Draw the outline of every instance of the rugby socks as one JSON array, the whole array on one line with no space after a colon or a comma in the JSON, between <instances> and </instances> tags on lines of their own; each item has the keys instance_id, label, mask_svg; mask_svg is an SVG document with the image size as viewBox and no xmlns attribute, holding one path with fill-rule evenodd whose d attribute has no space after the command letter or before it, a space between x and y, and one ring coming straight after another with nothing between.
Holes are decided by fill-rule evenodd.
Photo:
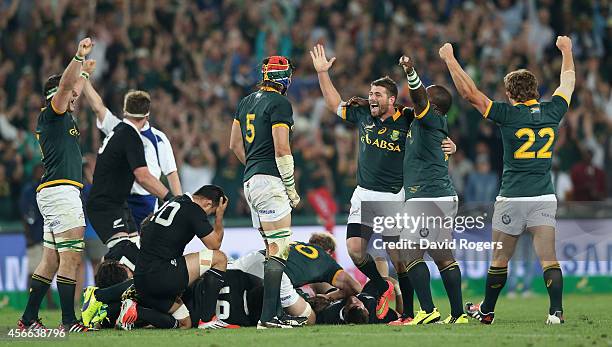
<instances>
[{"instance_id":1,"label":"rugby socks","mask_svg":"<svg viewBox=\"0 0 612 347\"><path fill-rule=\"evenodd\" d=\"M505 267L498 267L490 266L487 276L486 283L485 298L483 302L480 307L480 311L485 314L487 313L494 312L495 306L499 296L502 290L505 285L507 278L508 270L507 266Z\"/></svg>"},{"instance_id":2,"label":"rugby socks","mask_svg":"<svg viewBox=\"0 0 612 347\"><path fill-rule=\"evenodd\" d=\"M59 293L61 310L62 310L62 323L66 325L71 324L77 321L74 311L74 300L75 296L76 280L68 278L63 276L57 275L56 279L58 292Z\"/></svg>"},{"instance_id":3,"label":"rugby socks","mask_svg":"<svg viewBox=\"0 0 612 347\"><path fill-rule=\"evenodd\" d=\"M452 318L453 317L457 318L464 314L462 299L461 280L461 271L457 262L456 261L451 264L439 270L446 291L448 296L450 305Z\"/></svg>"},{"instance_id":4,"label":"rugby socks","mask_svg":"<svg viewBox=\"0 0 612 347\"><path fill-rule=\"evenodd\" d=\"M34 320L38 318L39 311L42 301L46 294L50 286L51 280L43 277L36 274L32 274L29 295L27 304L24 312L22 318L24 322L29 323Z\"/></svg>"},{"instance_id":5,"label":"rugby socks","mask_svg":"<svg viewBox=\"0 0 612 347\"><path fill-rule=\"evenodd\" d=\"M411 283L415 291L420 304L421 309L428 313L431 313L435 307L433 301L430 286L430 274L427 266L423 259L418 259L408 264L406 269Z\"/></svg>"},{"instance_id":6,"label":"rugby socks","mask_svg":"<svg viewBox=\"0 0 612 347\"><path fill-rule=\"evenodd\" d=\"M375 289L377 293L369 293L377 297L381 296L388 288L388 283L382 278L376 266L376 264L372 256L367 252L366 255L360 264L356 264L358 269L365 275L370 279L371 284Z\"/></svg>"},{"instance_id":7,"label":"rugby socks","mask_svg":"<svg viewBox=\"0 0 612 347\"><path fill-rule=\"evenodd\" d=\"M218 269L209 269L203 276L204 291L206 294L204 297L203 305L203 309L201 317L202 321L207 322L214 316L219 292L223 287L225 283L224 277L226 272Z\"/></svg>"},{"instance_id":8,"label":"rugby socks","mask_svg":"<svg viewBox=\"0 0 612 347\"><path fill-rule=\"evenodd\" d=\"M414 290L407 272L404 272L397 275L402 295L404 316L414 318Z\"/></svg>"},{"instance_id":9,"label":"rugby socks","mask_svg":"<svg viewBox=\"0 0 612 347\"><path fill-rule=\"evenodd\" d=\"M124 292L134 283L134 279L129 279L125 281L106 288L98 289L94 293L96 300L97 300L106 304L114 302L121 302L121 297Z\"/></svg>"},{"instance_id":10,"label":"rugby socks","mask_svg":"<svg viewBox=\"0 0 612 347\"><path fill-rule=\"evenodd\" d=\"M265 262L264 269L264 288L263 305L260 320L262 322L268 322L272 320L272 318L276 316L280 305L280 289L282 276L286 265L285 261L276 257L271 257Z\"/></svg>"},{"instance_id":11,"label":"rugby socks","mask_svg":"<svg viewBox=\"0 0 612 347\"><path fill-rule=\"evenodd\" d=\"M142 307L140 304L136 306L138 320L151 325L159 329L171 329L178 328L179 324L177 320L171 315L166 313L162 313L158 311L151 309Z\"/></svg>"},{"instance_id":12,"label":"rugby socks","mask_svg":"<svg viewBox=\"0 0 612 347\"><path fill-rule=\"evenodd\" d=\"M550 300L549 314L554 315L556 311L563 311L562 305L563 283L563 277L561 269L559 263L552 265L548 266L543 269L543 276Z\"/></svg>"}]
</instances>

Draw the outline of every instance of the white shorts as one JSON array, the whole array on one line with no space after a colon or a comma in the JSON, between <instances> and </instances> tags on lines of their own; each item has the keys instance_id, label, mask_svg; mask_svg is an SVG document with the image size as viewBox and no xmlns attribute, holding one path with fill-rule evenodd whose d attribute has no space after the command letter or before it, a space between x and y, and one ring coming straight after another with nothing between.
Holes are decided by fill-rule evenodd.
<instances>
[{"instance_id":1,"label":"white shorts","mask_svg":"<svg viewBox=\"0 0 612 347\"><path fill-rule=\"evenodd\" d=\"M85 227L85 221L83 207L80 195L80 190L74 186L66 185L60 185L58 186L48 187L44 188L37 193L37 203L44 221L43 243L45 247L56 249L55 244L55 235L77 227Z\"/></svg>"},{"instance_id":2,"label":"white shorts","mask_svg":"<svg viewBox=\"0 0 612 347\"><path fill-rule=\"evenodd\" d=\"M254 251L228 263L228 269L239 270L257 277L263 279L264 275L264 266L265 256L258 251ZM284 308L290 307L298 301L300 297L287 275L283 274L281 281L280 295L281 305Z\"/></svg>"},{"instance_id":3,"label":"white shorts","mask_svg":"<svg viewBox=\"0 0 612 347\"><path fill-rule=\"evenodd\" d=\"M423 198L414 198L410 199L405 202L405 213L411 216L425 218L416 225L411 225L409 230L403 230L401 235L402 239L412 240L418 243L422 239L432 242L448 242L452 240L452 235L453 229L449 220L455 218L458 210L458 196L447 196L445 197Z\"/></svg>"},{"instance_id":4,"label":"white shorts","mask_svg":"<svg viewBox=\"0 0 612 347\"><path fill-rule=\"evenodd\" d=\"M557 200L555 194L548 194L531 197L522 197L510 198L498 196L495 203L492 223L493 229L509 235L517 236L523 233L526 228L538 226L547 226L556 227L556 220Z\"/></svg>"},{"instance_id":5,"label":"white shorts","mask_svg":"<svg viewBox=\"0 0 612 347\"><path fill-rule=\"evenodd\" d=\"M251 211L252 222L254 228L260 228L262 222L275 222L280 220L291 213L291 208L286 190L282 180L278 177L267 175L255 175L244 183L244 190L245 196Z\"/></svg>"},{"instance_id":6,"label":"white shorts","mask_svg":"<svg viewBox=\"0 0 612 347\"><path fill-rule=\"evenodd\" d=\"M369 190L359 186L357 186L352 195L350 212L348 218L348 224L362 224L371 227L373 226L372 221L362 221L362 214L369 216L383 216L387 215L387 211L362 211L362 201L385 202L403 202L405 196L403 187L398 193L384 192ZM384 236L395 236L399 235L399 230L386 230L382 232Z\"/></svg>"}]
</instances>

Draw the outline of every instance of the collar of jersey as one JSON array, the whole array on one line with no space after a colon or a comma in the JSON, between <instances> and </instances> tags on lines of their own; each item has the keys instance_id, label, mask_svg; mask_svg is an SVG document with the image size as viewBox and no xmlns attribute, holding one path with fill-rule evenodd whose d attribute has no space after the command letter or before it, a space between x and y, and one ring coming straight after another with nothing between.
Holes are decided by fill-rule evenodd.
<instances>
[{"instance_id":1,"label":"collar of jersey","mask_svg":"<svg viewBox=\"0 0 612 347\"><path fill-rule=\"evenodd\" d=\"M149 121L148 123L147 121L141 130L140 130L141 132L146 131L151 128Z\"/></svg>"},{"instance_id":2,"label":"collar of jersey","mask_svg":"<svg viewBox=\"0 0 612 347\"><path fill-rule=\"evenodd\" d=\"M136 126L131 122L124 118L123 121L125 123L129 125L139 134L140 134L140 132Z\"/></svg>"},{"instance_id":3,"label":"collar of jersey","mask_svg":"<svg viewBox=\"0 0 612 347\"><path fill-rule=\"evenodd\" d=\"M183 193L188 196L191 200L193 202L194 202L192 194L188 192Z\"/></svg>"},{"instance_id":4,"label":"collar of jersey","mask_svg":"<svg viewBox=\"0 0 612 347\"><path fill-rule=\"evenodd\" d=\"M513 106L521 105L530 106L537 104L538 104L538 101L536 99L532 99L524 102L519 102L514 104Z\"/></svg>"},{"instance_id":5,"label":"collar of jersey","mask_svg":"<svg viewBox=\"0 0 612 347\"><path fill-rule=\"evenodd\" d=\"M264 86L260 88L260 90L265 91L274 92L280 94L282 94L279 91L274 88L270 87L268 87Z\"/></svg>"}]
</instances>

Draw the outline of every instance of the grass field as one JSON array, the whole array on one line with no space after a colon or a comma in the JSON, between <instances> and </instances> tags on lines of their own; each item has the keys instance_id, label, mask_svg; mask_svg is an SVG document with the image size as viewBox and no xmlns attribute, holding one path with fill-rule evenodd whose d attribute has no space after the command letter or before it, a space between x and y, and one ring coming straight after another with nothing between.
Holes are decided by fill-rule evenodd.
<instances>
[{"instance_id":1,"label":"grass field","mask_svg":"<svg viewBox=\"0 0 612 347\"><path fill-rule=\"evenodd\" d=\"M114 330L94 332L82 335L71 335L66 339L50 340L11 340L2 335L0 345L31 345L94 346L168 346L172 347L193 346L281 346L285 347L304 346L407 346L530 346L612 346L612 319L610 315L612 308L612 295L575 295L566 297L564 302L566 324L558 326L548 326L544 324L548 303L547 297L542 296L526 299L501 299L496 311L496 323L491 326L484 326L472 320L468 325L456 326L434 325L410 327L390 327L381 325L355 326L316 326L290 330L276 330L258 331L254 328L243 328L236 330L203 331L195 329L189 331L169 330L137 330L129 332ZM11 309L5 309L0 312L0 326L6 335L6 327L13 327L20 313ZM49 328L59 321L59 311L43 311L40 315ZM437 298L439 307L444 317L448 312L448 306L441 298Z\"/></svg>"}]
</instances>

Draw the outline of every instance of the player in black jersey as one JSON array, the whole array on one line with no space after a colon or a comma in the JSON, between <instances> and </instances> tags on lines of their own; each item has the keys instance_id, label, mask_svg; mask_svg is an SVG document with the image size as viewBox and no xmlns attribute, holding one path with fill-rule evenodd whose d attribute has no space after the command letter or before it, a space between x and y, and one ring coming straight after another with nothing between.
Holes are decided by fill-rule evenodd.
<instances>
[{"instance_id":1,"label":"player in black jersey","mask_svg":"<svg viewBox=\"0 0 612 347\"><path fill-rule=\"evenodd\" d=\"M105 139L99 151L93 178L93 183L86 207L88 217L95 231L109 249L106 259L116 259L134 269L138 252L138 234L134 231L130 232L124 208L132 186L135 180L151 193L167 201L172 195L166 187L149 172L145 159L144 146L139 132L148 120L151 99L147 93L142 91L132 91L127 93L124 99L124 118Z\"/></svg>"},{"instance_id":2,"label":"player in black jersey","mask_svg":"<svg viewBox=\"0 0 612 347\"><path fill-rule=\"evenodd\" d=\"M79 131L72 113L85 81L95 69L95 60L84 60L94 46L90 38L85 38L79 42L77 53L61 75L52 75L44 85L45 106L39 114L36 135L40 145L45 172L37 189L37 202L44 220L43 253L42 259L33 274L26 308L18 324L18 328L32 330L46 329L39 319L38 314L41 302L48 290L53 278L57 273L56 278L62 312L62 320L60 328L70 332L82 332L88 329L77 321L74 311L74 301L77 270L81 262L85 222L80 193L82 186L82 157L79 144Z\"/></svg>"},{"instance_id":3,"label":"player in black jersey","mask_svg":"<svg viewBox=\"0 0 612 347\"><path fill-rule=\"evenodd\" d=\"M181 328L191 328L191 315L179 297L198 277L202 276L207 294L199 318L199 328L217 327L221 324L214 315L217 295L223 286L227 260L225 254L219 250L224 235L223 224L223 217L228 201L220 187L206 184L192 195L188 193L174 198L165 203L158 211L146 218L142 225L141 247L134 275L134 283L138 298L138 303L128 299L123 301L120 315L116 323L129 330L138 317L138 306L139 305L157 310L161 314L169 313L178 321ZM183 255L186 246L195 236L199 237L205 247L200 252ZM215 215L214 228L208 221L208 215Z\"/></svg>"}]
</instances>

